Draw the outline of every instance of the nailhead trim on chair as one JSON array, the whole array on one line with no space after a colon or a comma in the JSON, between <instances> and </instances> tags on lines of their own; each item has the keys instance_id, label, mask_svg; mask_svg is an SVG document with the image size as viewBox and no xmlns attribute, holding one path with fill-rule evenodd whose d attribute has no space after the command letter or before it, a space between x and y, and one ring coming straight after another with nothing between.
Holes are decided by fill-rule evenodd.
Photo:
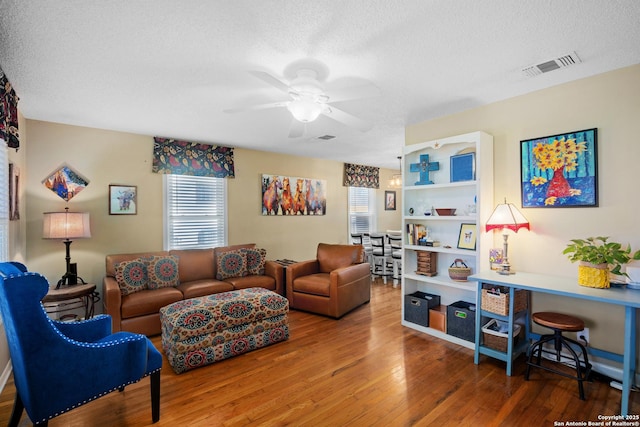
<instances>
[{"instance_id":1,"label":"nailhead trim on chair","mask_svg":"<svg viewBox=\"0 0 640 427\"><path fill-rule=\"evenodd\" d=\"M60 332L55 326L61 322L51 319L45 309L42 303L40 305L43 312L49 323L53 326L56 333L66 341L75 345L83 347L96 348L103 348L113 346L120 343L146 340L146 336L138 334L103 343L88 343L76 341L69 338ZM160 371L161 367L144 374L138 379L134 381L130 381L88 398L50 416L37 421L32 420L33 424L42 423L85 404L114 391L125 387L131 384L138 382L143 378ZM83 320L82 322L95 322L109 316L105 315L98 315L90 319ZM20 276L30 275L37 276L42 276L41 274L33 272L26 272L19 275ZM6 278L18 277L18 275L11 274Z\"/></svg>"},{"instance_id":2,"label":"nailhead trim on chair","mask_svg":"<svg viewBox=\"0 0 640 427\"><path fill-rule=\"evenodd\" d=\"M147 338L142 335L137 334L133 336L128 336L125 338L119 338L119 339L101 343L90 343L82 342L70 339L65 335L60 332L56 326L55 328L55 323L61 323L50 319L47 314L47 318L50 324L54 325L54 329L58 335L66 341L73 344L81 347L92 348L104 348L114 346L114 345L126 342L132 342L144 340ZM105 315L99 315L94 318L83 321L83 322L87 322L96 321ZM42 310L46 313L44 306L40 305L42 306Z\"/></svg>"},{"instance_id":3,"label":"nailhead trim on chair","mask_svg":"<svg viewBox=\"0 0 640 427\"><path fill-rule=\"evenodd\" d=\"M127 337L103 343L89 343L72 340L60 332L56 326L56 323L63 323L52 319L48 315L43 305L41 303L41 307L50 324L54 326L54 329L59 336L68 342L81 347L92 348L104 348L113 346L119 343L140 341L147 339L143 335L127 336ZM150 372L146 373L139 379L135 381L130 381L102 392L90 398L77 403L61 411L49 416L48 419L52 419L58 416L114 391L122 388L139 381L143 378L162 369L160 368ZM99 315L89 319L84 320L81 322L95 322L109 316L103 315ZM48 420L47 418L37 421L40 423Z\"/></svg>"},{"instance_id":4,"label":"nailhead trim on chair","mask_svg":"<svg viewBox=\"0 0 640 427\"><path fill-rule=\"evenodd\" d=\"M48 420L48 419L52 419L62 414L70 411L76 408L101 397L114 391L139 381L143 378L161 370L161 367L144 375L139 379L135 381L131 381L101 393L67 408L57 413L52 415L47 418L42 419L36 423L41 423Z\"/></svg>"}]
</instances>

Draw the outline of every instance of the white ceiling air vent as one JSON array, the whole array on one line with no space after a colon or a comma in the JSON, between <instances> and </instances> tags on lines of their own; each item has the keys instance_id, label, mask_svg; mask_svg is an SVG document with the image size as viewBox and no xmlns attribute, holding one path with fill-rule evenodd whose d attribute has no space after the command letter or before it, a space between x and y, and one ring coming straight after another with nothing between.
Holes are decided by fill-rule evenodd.
<instances>
[{"instance_id":1,"label":"white ceiling air vent","mask_svg":"<svg viewBox=\"0 0 640 427\"><path fill-rule=\"evenodd\" d=\"M582 62L575 52L571 52L571 53L563 56L534 65L529 66L522 69L523 74L527 77L532 77L562 68L577 64Z\"/></svg>"}]
</instances>

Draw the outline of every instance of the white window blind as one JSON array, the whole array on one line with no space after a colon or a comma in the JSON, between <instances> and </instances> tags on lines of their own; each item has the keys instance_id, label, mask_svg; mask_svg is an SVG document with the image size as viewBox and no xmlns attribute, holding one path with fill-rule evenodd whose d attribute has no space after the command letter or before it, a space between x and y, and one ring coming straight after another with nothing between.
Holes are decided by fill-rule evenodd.
<instances>
[{"instance_id":1,"label":"white window blind","mask_svg":"<svg viewBox=\"0 0 640 427\"><path fill-rule=\"evenodd\" d=\"M9 199L8 190L9 186L8 165L8 150L4 140L0 138L0 261L9 261Z\"/></svg>"},{"instance_id":2,"label":"white window blind","mask_svg":"<svg viewBox=\"0 0 640 427\"><path fill-rule=\"evenodd\" d=\"M373 231L372 227L375 222L375 189L360 187L349 187L349 233L369 233Z\"/></svg>"},{"instance_id":3,"label":"white window blind","mask_svg":"<svg viewBox=\"0 0 640 427\"><path fill-rule=\"evenodd\" d=\"M204 177L166 174L165 179L165 232L164 245L166 250L177 249L208 248L222 246L226 246L227 237L226 226L226 180L222 178Z\"/></svg>"}]
</instances>

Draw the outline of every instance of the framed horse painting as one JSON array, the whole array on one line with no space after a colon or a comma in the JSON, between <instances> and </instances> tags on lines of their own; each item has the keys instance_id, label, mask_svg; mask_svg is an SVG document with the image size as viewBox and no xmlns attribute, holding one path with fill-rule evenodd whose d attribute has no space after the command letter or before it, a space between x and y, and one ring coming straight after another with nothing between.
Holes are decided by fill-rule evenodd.
<instances>
[{"instance_id":1,"label":"framed horse painting","mask_svg":"<svg viewBox=\"0 0 640 427\"><path fill-rule=\"evenodd\" d=\"M262 174L262 215L326 215L326 180Z\"/></svg>"}]
</instances>

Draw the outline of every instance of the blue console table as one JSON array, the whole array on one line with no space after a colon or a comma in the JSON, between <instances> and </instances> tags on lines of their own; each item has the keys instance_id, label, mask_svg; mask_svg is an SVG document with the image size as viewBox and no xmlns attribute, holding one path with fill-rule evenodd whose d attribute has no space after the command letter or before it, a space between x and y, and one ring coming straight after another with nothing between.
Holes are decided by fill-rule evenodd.
<instances>
[{"instance_id":1,"label":"blue console table","mask_svg":"<svg viewBox=\"0 0 640 427\"><path fill-rule=\"evenodd\" d=\"M635 378L636 356L636 309L640 308L640 291L627 289L623 287L619 288L599 289L580 286L575 279L539 274L518 272L512 275L501 275L493 271L488 271L469 276L469 280L477 281L476 330L474 362L479 363L480 354L485 354L507 362L507 374L511 376L512 368L512 361L520 354L525 351L530 338L529 312L526 313L525 342L518 346L513 346L512 331L515 317L513 307L515 290L518 289L582 299L621 306L625 307L624 347L624 355L619 355L606 352L599 352L598 356L607 357L613 360L622 361L623 367L623 378L621 408L621 415L628 415L630 391ZM483 316L497 318L509 322L508 348L506 354L480 345L481 335L481 322ZM510 308L508 316L499 316L492 313L484 313L481 309L481 291L484 285L508 287L510 292Z\"/></svg>"}]
</instances>

